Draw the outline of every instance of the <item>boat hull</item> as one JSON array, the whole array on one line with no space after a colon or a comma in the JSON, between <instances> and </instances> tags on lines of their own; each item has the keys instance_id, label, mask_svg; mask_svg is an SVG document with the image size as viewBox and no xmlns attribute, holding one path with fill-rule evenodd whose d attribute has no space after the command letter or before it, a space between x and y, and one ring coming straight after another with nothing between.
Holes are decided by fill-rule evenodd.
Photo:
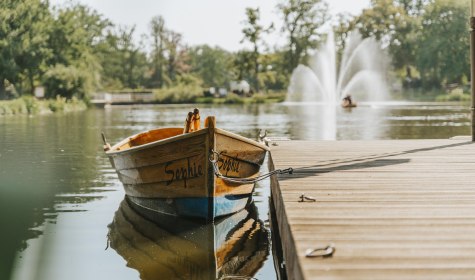
<instances>
[{"instance_id":1,"label":"boat hull","mask_svg":"<svg viewBox=\"0 0 475 280\"><path fill-rule=\"evenodd\" d=\"M131 201L149 209L169 215L197 217L209 220L236 212L244 208L250 200L254 187L254 183L238 183L217 177L210 159L215 159L217 168L222 175L231 178L251 178L258 175L260 167L264 160L267 149L264 145L232 133L213 127L209 127L184 135L181 128L171 128L159 129L141 133L126 139L113 147L106 153L124 186L126 194L131 197Z\"/></svg>"},{"instance_id":2,"label":"boat hull","mask_svg":"<svg viewBox=\"0 0 475 280\"><path fill-rule=\"evenodd\" d=\"M231 214L239 211L248 205L252 198L252 194L246 194L242 195L229 195L213 197L188 197L168 199L160 198L146 198L129 196L130 201L144 208L164 214L173 216L194 217L198 218L217 217Z\"/></svg>"}]
</instances>

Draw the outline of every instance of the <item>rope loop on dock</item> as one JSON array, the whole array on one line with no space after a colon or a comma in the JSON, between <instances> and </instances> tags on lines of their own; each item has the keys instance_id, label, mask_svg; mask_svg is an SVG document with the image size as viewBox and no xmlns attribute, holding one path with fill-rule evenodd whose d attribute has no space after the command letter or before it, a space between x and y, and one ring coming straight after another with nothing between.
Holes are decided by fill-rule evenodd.
<instances>
[{"instance_id":1,"label":"rope loop on dock","mask_svg":"<svg viewBox=\"0 0 475 280\"><path fill-rule=\"evenodd\" d=\"M250 184L258 182L276 174L292 174L293 172L293 168L279 169L268 172L268 173L256 176L257 177L247 178L229 177L222 174L219 170L218 162L221 154L220 153L213 150L209 160L212 163L215 175L219 178L232 183L245 184Z\"/></svg>"},{"instance_id":2,"label":"rope loop on dock","mask_svg":"<svg viewBox=\"0 0 475 280\"><path fill-rule=\"evenodd\" d=\"M333 256L333 255L335 251L335 245L332 243L327 246L322 248L318 248L312 249L314 248L308 249L306 251L305 257L310 258L320 257L325 258Z\"/></svg>"}]
</instances>

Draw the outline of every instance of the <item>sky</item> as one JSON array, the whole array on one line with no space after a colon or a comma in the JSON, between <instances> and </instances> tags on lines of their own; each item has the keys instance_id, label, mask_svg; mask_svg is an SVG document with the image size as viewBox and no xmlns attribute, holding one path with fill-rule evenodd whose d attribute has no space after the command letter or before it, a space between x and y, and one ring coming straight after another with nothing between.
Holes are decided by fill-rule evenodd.
<instances>
[{"instance_id":1,"label":"sky","mask_svg":"<svg viewBox=\"0 0 475 280\"><path fill-rule=\"evenodd\" d=\"M136 25L136 35L138 39L141 34L149 33L149 23L152 17L159 15L163 16L167 28L183 35L183 43L191 45L207 44L211 46L218 46L229 51L236 51L245 47L240 42L243 37L242 32L246 7L255 8L259 7L261 16L261 24L267 26L272 22L278 23L282 21L276 11L276 5L283 0L156 0L49 0L52 5L63 5L69 2L84 4L94 9L117 25L128 26ZM335 14L344 12L356 15L363 9L369 7L370 0L328 0L331 14ZM279 45L282 40L281 36L277 30L265 38L269 46Z\"/></svg>"}]
</instances>

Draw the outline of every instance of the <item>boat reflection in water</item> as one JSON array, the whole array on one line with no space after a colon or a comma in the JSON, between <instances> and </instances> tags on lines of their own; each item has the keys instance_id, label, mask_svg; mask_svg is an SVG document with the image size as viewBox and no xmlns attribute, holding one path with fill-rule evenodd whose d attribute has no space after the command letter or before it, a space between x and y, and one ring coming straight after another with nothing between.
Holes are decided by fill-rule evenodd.
<instances>
[{"instance_id":1,"label":"boat reflection in water","mask_svg":"<svg viewBox=\"0 0 475 280\"><path fill-rule=\"evenodd\" d=\"M157 212L148 210L128 201L127 196L121 203L115 214L113 222L109 226L109 245L126 260L127 266L138 270L142 279L249 279L257 272L267 258L269 250L269 233L265 228L262 221L258 220L256 206L252 203L244 209L232 215L220 218L211 223L204 224L197 221L157 214Z\"/></svg>"}]
</instances>

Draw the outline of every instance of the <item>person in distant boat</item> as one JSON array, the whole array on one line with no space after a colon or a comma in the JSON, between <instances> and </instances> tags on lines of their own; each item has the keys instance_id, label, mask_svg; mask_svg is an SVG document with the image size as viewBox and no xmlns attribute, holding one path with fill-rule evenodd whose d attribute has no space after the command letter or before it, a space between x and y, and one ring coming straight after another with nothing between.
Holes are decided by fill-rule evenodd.
<instances>
[{"instance_id":1,"label":"person in distant boat","mask_svg":"<svg viewBox=\"0 0 475 280\"><path fill-rule=\"evenodd\" d=\"M351 96L350 95L346 95L342 100L342 107L348 108L349 107L355 107L356 105L356 103L354 103Z\"/></svg>"}]
</instances>

